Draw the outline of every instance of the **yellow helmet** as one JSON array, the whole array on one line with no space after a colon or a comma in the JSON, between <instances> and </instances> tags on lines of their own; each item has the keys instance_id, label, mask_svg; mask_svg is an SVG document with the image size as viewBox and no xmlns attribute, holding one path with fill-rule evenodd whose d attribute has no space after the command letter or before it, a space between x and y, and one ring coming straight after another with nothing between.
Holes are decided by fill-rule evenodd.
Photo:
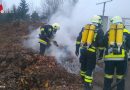
<instances>
[{"instance_id":1,"label":"yellow helmet","mask_svg":"<svg viewBox=\"0 0 130 90\"><path fill-rule=\"evenodd\" d=\"M96 15L91 18L91 22L94 23L101 24L102 22L102 20L100 16Z\"/></svg>"},{"instance_id":2,"label":"yellow helmet","mask_svg":"<svg viewBox=\"0 0 130 90\"><path fill-rule=\"evenodd\" d=\"M57 30L61 29L60 28L60 25L58 23L54 23L53 25L52 23L53 28Z\"/></svg>"},{"instance_id":3,"label":"yellow helmet","mask_svg":"<svg viewBox=\"0 0 130 90\"><path fill-rule=\"evenodd\" d=\"M116 16L112 18L111 21L113 24L122 23L122 18L120 16Z\"/></svg>"}]
</instances>

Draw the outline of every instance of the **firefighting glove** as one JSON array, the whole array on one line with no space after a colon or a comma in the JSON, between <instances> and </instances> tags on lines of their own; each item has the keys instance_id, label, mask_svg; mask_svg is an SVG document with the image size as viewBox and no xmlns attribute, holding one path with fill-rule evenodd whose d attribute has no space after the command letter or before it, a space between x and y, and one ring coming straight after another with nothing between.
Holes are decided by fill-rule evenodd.
<instances>
[{"instance_id":1,"label":"firefighting glove","mask_svg":"<svg viewBox=\"0 0 130 90\"><path fill-rule=\"evenodd\" d=\"M75 55L78 56L79 54L79 49L80 45L78 44L76 44L76 48Z\"/></svg>"},{"instance_id":2,"label":"firefighting glove","mask_svg":"<svg viewBox=\"0 0 130 90\"><path fill-rule=\"evenodd\" d=\"M75 51L75 55L78 56L79 54L79 49Z\"/></svg>"},{"instance_id":3,"label":"firefighting glove","mask_svg":"<svg viewBox=\"0 0 130 90\"><path fill-rule=\"evenodd\" d=\"M41 38L41 34L39 34L39 38Z\"/></svg>"},{"instance_id":4,"label":"firefighting glove","mask_svg":"<svg viewBox=\"0 0 130 90\"><path fill-rule=\"evenodd\" d=\"M57 42L55 41L53 41L53 44L58 47L59 46Z\"/></svg>"}]
</instances>

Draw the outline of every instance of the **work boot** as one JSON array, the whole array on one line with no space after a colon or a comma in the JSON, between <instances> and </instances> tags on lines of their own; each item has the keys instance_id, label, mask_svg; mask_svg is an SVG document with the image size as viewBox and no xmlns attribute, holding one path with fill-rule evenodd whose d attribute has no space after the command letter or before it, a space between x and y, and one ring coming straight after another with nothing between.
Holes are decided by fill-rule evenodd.
<instances>
[{"instance_id":1,"label":"work boot","mask_svg":"<svg viewBox=\"0 0 130 90\"><path fill-rule=\"evenodd\" d=\"M84 83L84 90L92 90L92 84L90 83Z\"/></svg>"}]
</instances>

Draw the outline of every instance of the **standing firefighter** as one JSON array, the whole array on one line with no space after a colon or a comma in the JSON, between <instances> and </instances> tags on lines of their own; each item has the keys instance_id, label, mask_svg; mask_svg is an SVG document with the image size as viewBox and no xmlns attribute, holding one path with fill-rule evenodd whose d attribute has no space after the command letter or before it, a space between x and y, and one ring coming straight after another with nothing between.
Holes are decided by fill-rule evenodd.
<instances>
[{"instance_id":1,"label":"standing firefighter","mask_svg":"<svg viewBox=\"0 0 130 90\"><path fill-rule=\"evenodd\" d=\"M54 37L54 36L56 33L59 28L60 30L60 27L58 23L55 23L51 25L46 24L40 27L39 41L40 45L40 54L44 55L46 48L48 48L49 47L51 42ZM52 42L57 46L58 46L57 42L55 41Z\"/></svg>"},{"instance_id":2,"label":"standing firefighter","mask_svg":"<svg viewBox=\"0 0 130 90\"><path fill-rule=\"evenodd\" d=\"M80 49L80 57L81 69L80 74L83 80L84 86L85 86L85 90L91 90L92 86L93 77L92 76L93 70L95 69L96 61L96 54L97 48L102 49L103 39L104 34L103 32L101 23L102 23L101 17L96 15L97 16L92 17L91 20L92 24L89 24L85 25L79 34L79 36L77 38L76 45L76 49L75 53L78 57L79 53L79 47Z\"/></svg>"},{"instance_id":3,"label":"standing firefighter","mask_svg":"<svg viewBox=\"0 0 130 90\"><path fill-rule=\"evenodd\" d=\"M122 18L120 16L116 16L112 18L111 21L112 25L111 23L109 31L106 34L104 40L104 44L105 48L106 48L104 57L105 63L105 68L104 85L104 89L102 90L112 90L112 86L111 86L113 79L114 72L116 69L116 76L117 86L117 90L125 90L125 84L124 75L126 74L127 64L127 53L129 46L129 38L128 38L129 36L128 31L125 27L122 22Z\"/></svg>"}]
</instances>

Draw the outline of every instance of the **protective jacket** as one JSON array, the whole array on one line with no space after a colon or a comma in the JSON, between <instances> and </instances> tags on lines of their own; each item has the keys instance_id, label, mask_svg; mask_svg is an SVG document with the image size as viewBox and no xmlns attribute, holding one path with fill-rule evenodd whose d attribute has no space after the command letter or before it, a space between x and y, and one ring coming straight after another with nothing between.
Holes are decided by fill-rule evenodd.
<instances>
[{"instance_id":1,"label":"protective jacket","mask_svg":"<svg viewBox=\"0 0 130 90\"><path fill-rule=\"evenodd\" d=\"M39 35L39 42L46 45L49 44L51 39L54 38L53 27L50 25L43 25L43 27L42 25L40 29L41 33Z\"/></svg>"},{"instance_id":2,"label":"protective jacket","mask_svg":"<svg viewBox=\"0 0 130 90\"><path fill-rule=\"evenodd\" d=\"M101 27L103 26L100 25L98 26L96 26L96 30L94 32L94 38L92 42L92 43L88 49L85 50L92 52L96 52L97 48L101 50L103 49L103 41L104 33ZM84 26L79 34L78 38L77 36L76 45L76 49L77 53L78 51L80 47L80 46L82 47L86 47L85 43L84 45L83 45L81 46L81 41L82 37L82 33L84 30Z\"/></svg>"},{"instance_id":3,"label":"protective jacket","mask_svg":"<svg viewBox=\"0 0 130 90\"><path fill-rule=\"evenodd\" d=\"M104 40L104 47L106 48L105 53L104 59L107 60L124 60L124 58L127 54L128 49L129 51L130 45L130 35L127 29L124 28L123 31L123 43L121 47L119 48L121 48L119 52L118 53L118 48L117 44L115 44L112 46L110 46L108 40L109 42L109 33L110 35L109 30L106 34ZM119 37L121 37L120 35Z\"/></svg>"}]
</instances>

